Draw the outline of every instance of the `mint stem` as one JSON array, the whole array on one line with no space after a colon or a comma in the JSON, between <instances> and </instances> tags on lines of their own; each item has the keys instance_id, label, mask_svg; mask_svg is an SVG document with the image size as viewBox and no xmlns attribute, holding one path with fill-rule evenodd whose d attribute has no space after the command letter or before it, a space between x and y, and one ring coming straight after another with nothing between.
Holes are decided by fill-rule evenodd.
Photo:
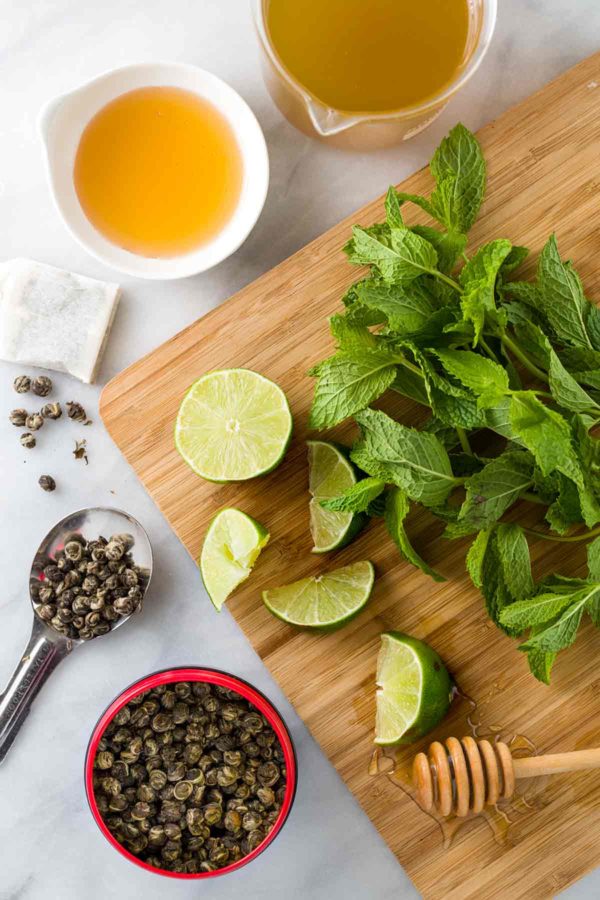
<instances>
[{"instance_id":1,"label":"mint stem","mask_svg":"<svg viewBox=\"0 0 600 900\"><path fill-rule=\"evenodd\" d=\"M599 526L582 534L571 536L563 536L553 535L548 532L544 532L534 529L523 527L523 529L527 534L550 541L571 543L575 542L588 541L600 535L600 526Z\"/></svg>"},{"instance_id":2,"label":"mint stem","mask_svg":"<svg viewBox=\"0 0 600 900\"><path fill-rule=\"evenodd\" d=\"M456 281L438 270L428 270L430 274L447 284L455 290L460 293L462 293L462 289Z\"/></svg>"},{"instance_id":3,"label":"mint stem","mask_svg":"<svg viewBox=\"0 0 600 900\"><path fill-rule=\"evenodd\" d=\"M505 333L501 336L501 340L505 347L509 349L528 371L537 378L547 383L548 382L548 378L547 374L537 367L513 340L509 336L509 335Z\"/></svg>"},{"instance_id":4,"label":"mint stem","mask_svg":"<svg viewBox=\"0 0 600 900\"><path fill-rule=\"evenodd\" d=\"M546 506L546 503L536 494L529 491L523 491L520 495L520 499L526 500L526 501Z\"/></svg>"},{"instance_id":5,"label":"mint stem","mask_svg":"<svg viewBox=\"0 0 600 900\"><path fill-rule=\"evenodd\" d=\"M499 363L498 357L491 348L486 341L483 336L480 336L479 341L480 345L488 356L490 358L495 362Z\"/></svg>"},{"instance_id":6,"label":"mint stem","mask_svg":"<svg viewBox=\"0 0 600 900\"><path fill-rule=\"evenodd\" d=\"M424 377L422 370L416 365L412 363L401 354L396 361L398 364L402 365L422 378Z\"/></svg>"},{"instance_id":7,"label":"mint stem","mask_svg":"<svg viewBox=\"0 0 600 900\"><path fill-rule=\"evenodd\" d=\"M461 446L463 450L467 455L471 456L473 455L471 447L469 442L468 437L464 428L456 426L456 430Z\"/></svg>"}]
</instances>

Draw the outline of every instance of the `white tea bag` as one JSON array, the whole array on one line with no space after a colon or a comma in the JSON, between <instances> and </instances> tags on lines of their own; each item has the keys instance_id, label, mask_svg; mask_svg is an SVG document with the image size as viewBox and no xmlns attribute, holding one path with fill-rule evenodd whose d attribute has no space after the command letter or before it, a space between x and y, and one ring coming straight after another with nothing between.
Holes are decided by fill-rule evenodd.
<instances>
[{"instance_id":1,"label":"white tea bag","mask_svg":"<svg viewBox=\"0 0 600 900\"><path fill-rule=\"evenodd\" d=\"M87 384L94 381L120 297L120 285L95 280L28 259L14 259L0 265L0 359L7 361L69 373Z\"/></svg>"}]
</instances>

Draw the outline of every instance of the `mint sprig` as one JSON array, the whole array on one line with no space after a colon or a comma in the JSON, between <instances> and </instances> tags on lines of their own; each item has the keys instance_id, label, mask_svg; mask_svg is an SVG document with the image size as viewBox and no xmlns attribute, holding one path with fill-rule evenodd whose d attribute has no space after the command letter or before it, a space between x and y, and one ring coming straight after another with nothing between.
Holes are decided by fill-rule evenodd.
<instances>
[{"instance_id":1,"label":"mint sprig","mask_svg":"<svg viewBox=\"0 0 600 900\"><path fill-rule=\"evenodd\" d=\"M589 301L572 263L561 258L556 237L552 234L539 256L535 280L518 279L518 270L530 252L503 236L467 253L467 236L479 212L486 188L485 161L476 138L460 124L442 142L429 165L435 184L429 197L389 190L385 202L385 221L365 228L357 224L345 249L351 263L368 269L343 297L344 309L329 320L337 351L310 371L317 381L310 419L311 428L325 429L353 417L361 431L350 457L366 477L341 497L323 501L329 509L381 515L402 556L432 578L442 578L415 552L405 527L411 504L421 504L445 524L444 538L472 537L466 563L470 576L483 595L489 615L507 634L528 634L523 646L534 676L547 683L557 653L572 644L585 615L600 627L600 478L600 443L595 434L600 422L600 311ZM586 580L555 575L533 584L528 541L537 537L559 541L590 540ZM391 390L429 409L432 416L420 430L369 407ZM505 520L516 503L534 503L547 524L533 530ZM428 225L406 223L406 205L415 204L432 219Z\"/></svg>"}]
</instances>

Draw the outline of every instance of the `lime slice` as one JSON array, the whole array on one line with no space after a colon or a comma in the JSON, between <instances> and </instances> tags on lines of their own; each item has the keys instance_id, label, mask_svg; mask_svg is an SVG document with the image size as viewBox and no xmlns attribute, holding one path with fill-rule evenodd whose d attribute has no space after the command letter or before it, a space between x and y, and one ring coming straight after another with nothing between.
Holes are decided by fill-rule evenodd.
<instances>
[{"instance_id":1,"label":"lime slice","mask_svg":"<svg viewBox=\"0 0 600 900\"><path fill-rule=\"evenodd\" d=\"M424 642L397 632L382 633L376 679L378 688L376 696L377 709L375 743L381 745L401 743L410 743L431 731L445 716L452 700L453 682L439 655Z\"/></svg>"},{"instance_id":2,"label":"lime slice","mask_svg":"<svg viewBox=\"0 0 600 900\"><path fill-rule=\"evenodd\" d=\"M367 602L371 593L374 581L374 567L370 561L361 561L320 576L309 577L288 585L263 592L263 600L270 612L287 623L301 627L333 630L342 626L361 611Z\"/></svg>"},{"instance_id":3,"label":"lime slice","mask_svg":"<svg viewBox=\"0 0 600 900\"><path fill-rule=\"evenodd\" d=\"M327 510L320 505L320 500L338 497L355 484L357 480L355 469L340 447L330 442L312 440L307 442L309 467L310 517L310 527L314 545L312 549L313 553L323 553L338 549L348 544L362 528L366 521L365 515Z\"/></svg>"},{"instance_id":4,"label":"lime slice","mask_svg":"<svg viewBox=\"0 0 600 900\"><path fill-rule=\"evenodd\" d=\"M191 468L200 476L211 481L237 481L246 480L269 472L281 462L290 440L292 431L292 418L285 395L277 385L259 374L245 369L231 369L208 373L192 385L182 402L175 426L175 440L176 448Z\"/></svg>"},{"instance_id":5,"label":"lime slice","mask_svg":"<svg viewBox=\"0 0 600 900\"><path fill-rule=\"evenodd\" d=\"M228 508L218 513L212 521L206 534L199 562L200 569L203 581L210 598L216 609L220 610L226 600L239 584L247 579L262 549L268 543L270 535L262 525L238 509Z\"/></svg>"}]
</instances>

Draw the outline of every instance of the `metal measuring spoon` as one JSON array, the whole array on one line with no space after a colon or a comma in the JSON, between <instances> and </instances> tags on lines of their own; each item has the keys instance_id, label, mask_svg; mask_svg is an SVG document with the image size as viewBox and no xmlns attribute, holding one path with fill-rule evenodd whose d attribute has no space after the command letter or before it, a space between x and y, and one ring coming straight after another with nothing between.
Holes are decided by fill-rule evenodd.
<instances>
[{"instance_id":1,"label":"metal measuring spoon","mask_svg":"<svg viewBox=\"0 0 600 900\"><path fill-rule=\"evenodd\" d=\"M70 533L80 533L88 540L94 540L100 535L109 536L125 532L131 534L134 540L132 551L136 565L146 569L148 574L144 595L150 582L153 564L151 546L145 530L134 518L123 512L115 509L98 507L76 511L58 522L45 537L34 557L29 580L31 601L34 612L32 633L21 659L4 692L0 694L0 763L2 762L29 712L32 702L47 679L57 666L75 647L86 642L80 639L71 639L61 634L37 615L31 586L38 584L44 567L65 542L65 537ZM113 624L113 630L123 624L131 616L123 616Z\"/></svg>"}]
</instances>

